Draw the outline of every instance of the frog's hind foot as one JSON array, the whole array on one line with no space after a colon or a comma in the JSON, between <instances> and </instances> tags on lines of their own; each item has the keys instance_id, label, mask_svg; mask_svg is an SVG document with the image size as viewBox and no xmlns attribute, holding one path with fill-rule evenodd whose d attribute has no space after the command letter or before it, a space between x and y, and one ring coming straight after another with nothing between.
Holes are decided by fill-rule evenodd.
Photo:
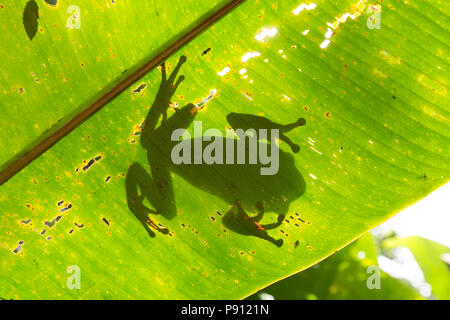
<instances>
[{"instance_id":1,"label":"frog's hind foot","mask_svg":"<svg viewBox=\"0 0 450 320\"><path fill-rule=\"evenodd\" d=\"M148 219L147 222L148 225L159 232L164 234L168 234L170 230L160 224L157 224L150 219Z\"/></svg>"},{"instance_id":2,"label":"frog's hind foot","mask_svg":"<svg viewBox=\"0 0 450 320\"><path fill-rule=\"evenodd\" d=\"M283 239L277 239L279 240L274 240L273 242L277 247L281 247L283 244Z\"/></svg>"},{"instance_id":3,"label":"frog's hind foot","mask_svg":"<svg viewBox=\"0 0 450 320\"><path fill-rule=\"evenodd\" d=\"M266 240L274 244L278 247L282 247L284 241L282 240L284 239L275 239L267 234L266 234L262 237L261 238Z\"/></svg>"}]
</instances>

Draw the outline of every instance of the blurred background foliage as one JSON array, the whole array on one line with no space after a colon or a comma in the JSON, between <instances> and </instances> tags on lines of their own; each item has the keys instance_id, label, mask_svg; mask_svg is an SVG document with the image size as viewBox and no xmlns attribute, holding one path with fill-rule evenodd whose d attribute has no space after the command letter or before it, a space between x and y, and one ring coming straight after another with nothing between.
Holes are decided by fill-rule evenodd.
<instances>
[{"instance_id":1,"label":"blurred background foliage","mask_svg":"<svg viewBox=\"0 0 450 320\"><path fill-rule=\"evenodd\" d=\"M394 231L380 235L368 233L340 251L319 263L302 272L298 273L276 283L248 297L249 300L268 299L284 300L349 299L394 299L399 300L422 299L450 299L450 269L448 263L449 248L439 243L416 236L398 238ZM367 283L369 278L374 274L369 266L376 266L380 268L380 288L369 289Z\"/></svg>"}]
</instances>

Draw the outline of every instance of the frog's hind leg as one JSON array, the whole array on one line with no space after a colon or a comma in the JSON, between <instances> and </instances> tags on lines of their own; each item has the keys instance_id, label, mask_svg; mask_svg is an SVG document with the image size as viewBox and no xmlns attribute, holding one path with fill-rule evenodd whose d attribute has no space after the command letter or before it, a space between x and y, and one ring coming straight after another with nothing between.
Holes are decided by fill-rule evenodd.
<instances>
[{"instance_id":1,"label":"frog's hind leg","mask_svg":"<svg viewBox=\"0 0 450 320\"><path fill-rule=\"evenodd\" d=\"M255 235L260 238L268 241L274 244L278 247L281 247L283 243L283 239L277 239L277 240L270 236L266 230L275 228L281 225L282 221L283 221L285 216L284 215L280 215L279 214L277 223L270 224L266 225L262 225L258 222L263 218L264 212L263 202L259 201L255 204L258 210L259 211L257 215L253 217L255 225L257 226L257 231Z\"/></svg>"},{"instance_id":2,"label":"frog's hind leg","mask_svg":"<svg viewBox=\"0 0 450 320\"><path fill-rule=\"evenodd\" d=\"M151 219L147 219L146 223L153 228L158 231L164 234L168 234L170 230L157 224L153 221Z\"/></svg>"},{"instance_id":3,"label":"frog's hind leg","mask_svg":"<svg viewBox=\"0 0 450 320\"><path fill-rule=\"evenodd\" d=\"M260 201L259 200L256 204L256 207L258 211L258 214L252 218L254 219L254 220L258 222L263 218L264 214L264 207L262 202Z\"/></svg>"},{"instance_id":4,"label":"frog's hind leg","mask_svg":"<svg viewBox=\"0 0 450 320\"><path fill-rule=\"evenodd\" d=\"M130 210L145 228L151 237L155 237L155 233L149 228L149 226L158 231L165 234L169 232L168 228L160 227L149 218L148 214L158 214L157 211L149 208L142 203L146 197L151 202L151 198L156 190L152 190L153 181L145 169L138 163L134 163L128 171L126 178L126 187L127 203ZM141 194L138 194L140 190Z\"/></svg>"},{"instance_id":5,"label":"frog's hind leg","mask_svg":"<svg viewBox=\"0 0 450 320\"><path fill-rule=\"evenodd\" d=\"M285 215L281 214L279 216L278 214L277 222L275 223L268 224L260 226L267 230L268 230L276 228L280 226L285 218Z\"/></svg>"},{"instance_id":6,"label":"frog's hind leg","mask_svg":"<svg viewBox=\"0 0 450 320\"><path fill-rule=\"evenodd\" d=\"M264 209L261 201L256 204L259 213L253 217L248 216L248 215L242 207L240 202L238 199L235 203L236 212L235 210L233 215L233 210L230 210L225 216L223 220L224 225L230 229L240 234L254 236L272 243L281 248L283 242L282 238L277 240L272 237L268 235L267 231L265 230L265 226L263 226L258 223L262 218L264 214ZM283 219L277 223L277 227L281 223L285 216L282 216ZM270 230L272 225L268 225Z\"/></svg>"},{"instance_id":7,"label":"frog's hind leg","mask_svg":"<svg viewBox=\"0 0 450 320\"><path fill-rule=\"evenodd\" d=\"M260 238L268 241L274 244L278 247L281 247L283 244L283 239L274 239L273 237L269 236L267 232L266 232L258 237L260 237Z\"/></svg>"}]
</instances>

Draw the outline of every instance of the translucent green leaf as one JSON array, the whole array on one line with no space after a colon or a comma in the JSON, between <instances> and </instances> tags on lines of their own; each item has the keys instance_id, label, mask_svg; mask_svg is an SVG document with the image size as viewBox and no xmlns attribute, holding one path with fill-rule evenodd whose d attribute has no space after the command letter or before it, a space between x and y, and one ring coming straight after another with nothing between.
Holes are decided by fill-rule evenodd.
<instances>
[{"instance_id":1,"label":"translucent green leaf","mask_svg":"<svg viewBox=\"0 0 450 320\"><path fill-rule=\"evenodd\" d=\"M168 78L177 65L184 78L175 89L178 77L162 83L162 68L156 69L137 82L7 182L1 186L0 250L2 274L0 298L242 298L278 280L305 269L335 252L367 231L449 180L449 129L447 24L448 4L426 1L410 3L387 1L381 3L381 29L376 29L369 3L365 1L322 1L299 8L300 3L292 1L269 2L247 1L214 25L166 61ZM188 125L191 135L194 130L193 120L202 121L203 131L216 128L224 135L228 128L244 127L262 129L272 126L286 131L286 137L279 138L280 162L278 175L259 175L262 165L209 165L176 166L169 156L173 142L168 139L172 129ZM81 269L81 290L69 290L67 268L76 265ZM87 80L81 76L74 81L80 88L76 95L86 100ZM143 13L122 0L121 5L129 11L118 19ZM29 95L34 100L55 98L42 90ZM136 40L122 49L133 50L143 44ZM105 73L89 70L89 80ZM6 117L11 124L21 123L15 115ZM10 140L6 140L2 152L11 151ZM192 115L193 103L204 108ZM35 46L45 35L37 34L33 42ZM2 137L8 136L9 129L2 125ZM8 105L15 105L12 98L3 97ZM161 29L171 22L164 18L160 24ZM178 65L182 55L188 58L183 65ZM168 120L160 121L166 111ZM262 141L258 146L274 144ZM178 4L169 3L175 11ZM123 58L131 65L137 62Z\"/></svg>"},{"instance_id":2,"label":"translucent green leaf","mask_svg":"<svg viewBox=\"0 0 450 320\"><path fill-rule=\"evenodd\" d=\"M33 147L94 101L143 62L156 55L171 44L187 30L198 24L210 11L223 5L223 1L218 0L184 1L174 4L168 1L151 1L109 0L93 2L84 0L73 3L37 0L16 0L1 4L0 13L1 24L0 43L2 43L0 67L1 72L0 103L3 107L0 119L0 137L2 144L0 151L0 170L4 169L26 151Z\"/></svg>"}]
</instances>

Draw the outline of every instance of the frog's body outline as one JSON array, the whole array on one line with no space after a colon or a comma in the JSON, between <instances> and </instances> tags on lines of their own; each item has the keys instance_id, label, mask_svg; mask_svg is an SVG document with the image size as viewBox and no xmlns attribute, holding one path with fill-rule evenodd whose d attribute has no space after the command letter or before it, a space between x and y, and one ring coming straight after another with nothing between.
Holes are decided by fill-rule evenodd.
<instances>
[{"instance_id":1,"label":"frog's body outline","mask_svg":"<svg viewBox=\"0 0 450 320\"><path fill-rule=\"evenodd\" d=\"M167 219L172 219L177 215L177 211L170 172L173 172L197 187L221 198L233 207L223 217L223 224L228 228L240 234L255 236L270 241L279 247L284 243L282 239L275 240L266 231L280 226L289 208L289 204L303 194L305 187L304 180L296 168L295 163L292 156L280 150L280 164L284 164L286 168L281 168L285 176L259 176L259 166L241 165L176 165L171 162L171 150L178 141L171 141L171 135L174 130L182 128L187 129L197 115L200 107L190 103L176 111L171 117L167 119L167 110L171 104L171 98L180 84L185 79L183 75L175 79L181 67L187 60L183 55L168 80L166 72L165 63L161 64L162 81L154 102L150 109L145 121L140 137L141 145L146 150L151 172L151 177L142 165L136 162L131 165L126 176L126 184L127 200L129 208L145 228L151 237L155 237L155 230L164 234L169 234L169 229L150 219L148 214L160 214ZM280 128L282 133L304 124L304 119L300 119L293 124L284 126L278 125L265 118L250 115L230 114L230 119L241 120L249 115L251 120L259 119L263 125ZM279 212L277 222L265 225L258 224L264 214L265 206L272 212ZM258 212L256 216L251 217L244 211L242 203L247 207L256 206ZM146 197L154 209L145 206L143 202ZM288 144L294 152L298 149L289 140ZM224 181L228 182L226 186L221 186L217 182ZM156 126L162 115L161 125ZM259 193L252 192L256 187ZM282 140L287 141L285 135ZM289 189L285 186L290 184Z\"/></svg>"}]
</instances>

